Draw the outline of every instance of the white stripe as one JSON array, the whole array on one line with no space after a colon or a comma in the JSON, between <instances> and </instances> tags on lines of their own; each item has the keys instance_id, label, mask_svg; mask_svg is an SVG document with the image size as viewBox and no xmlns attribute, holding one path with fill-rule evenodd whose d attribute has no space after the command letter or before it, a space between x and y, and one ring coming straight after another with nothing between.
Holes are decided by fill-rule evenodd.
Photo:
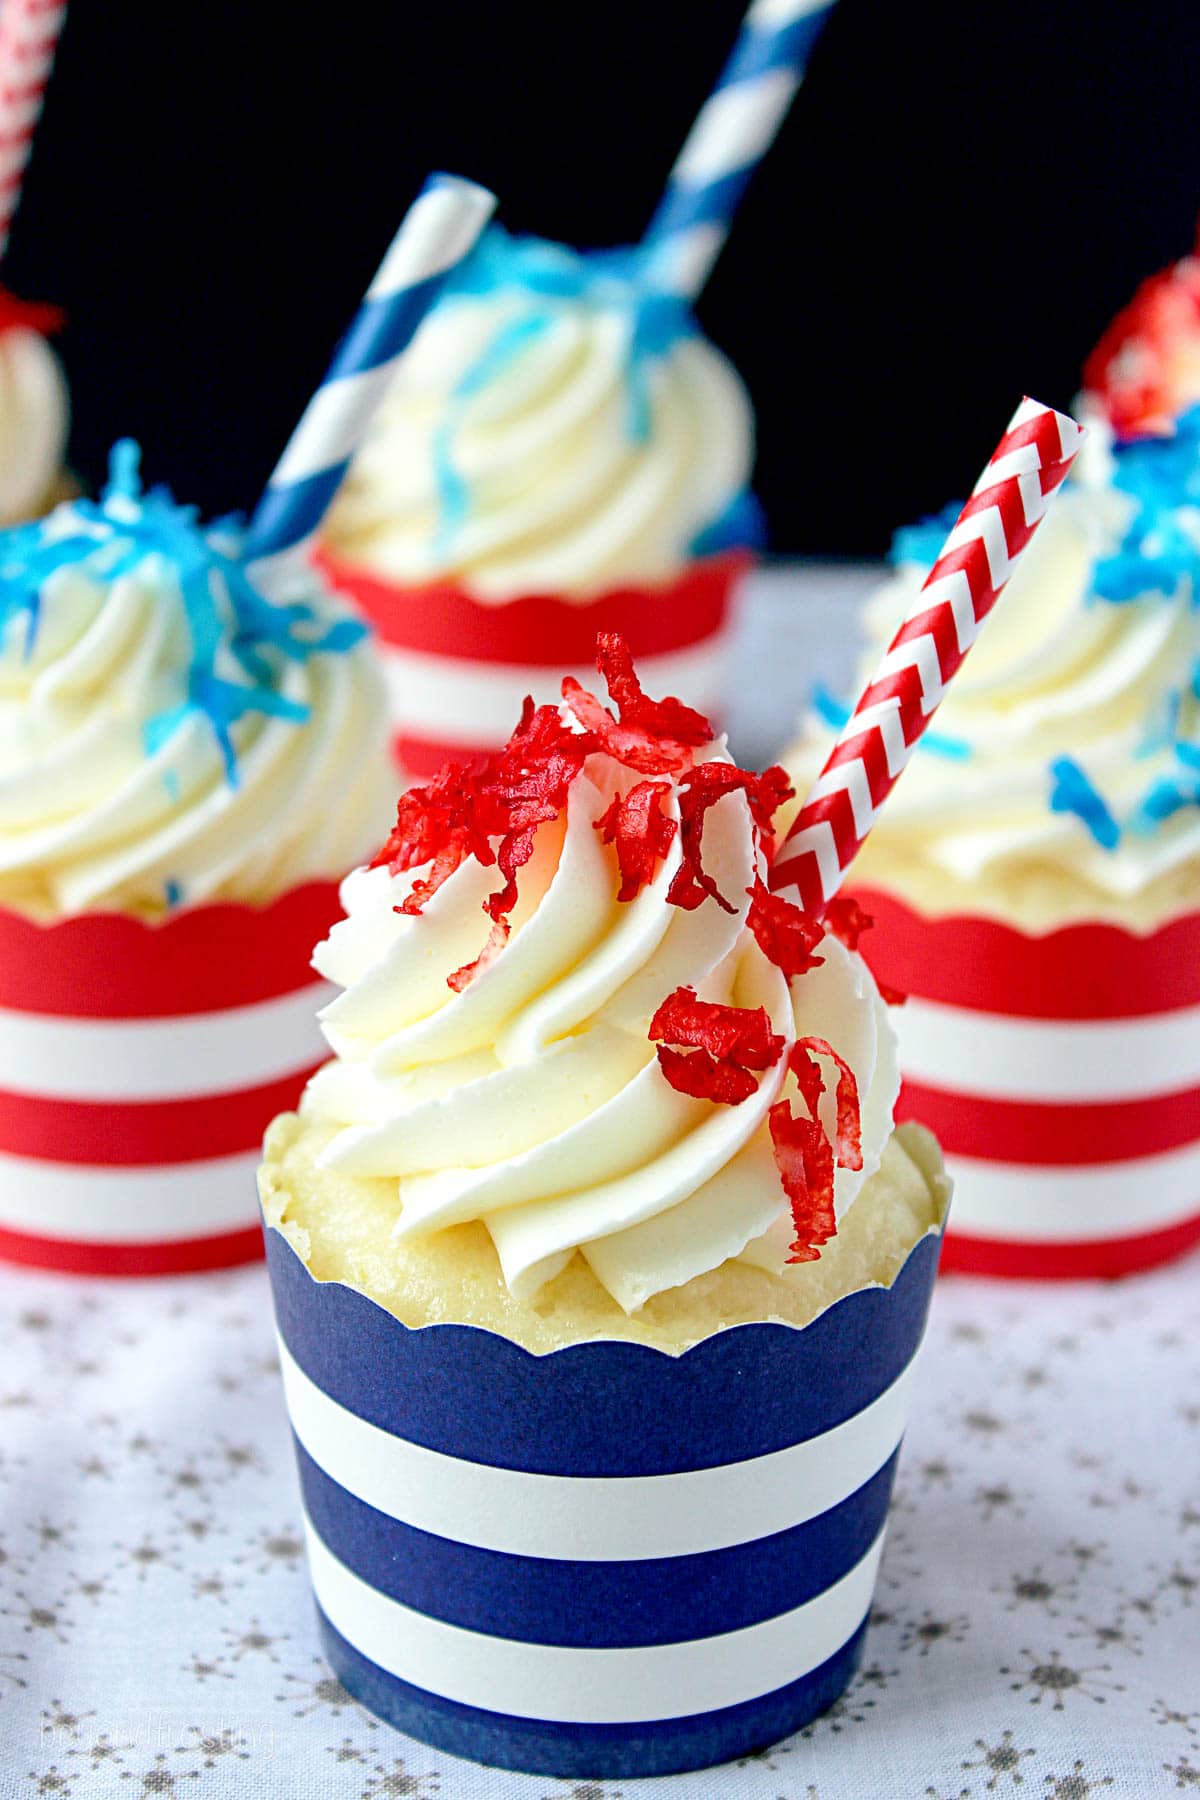
<instances>
[{"instance_id":1,"label":"white stripe","mask_svg":"<svg viewBox=\"0 0 1200 1800\"><path fill-rule=\"evenodd\" d=\"M902 1069L911 1078L950 1092L1047 1103L1056 1101L1097 1102L1135 1099L1200 1087L1200 1006L1133 1019L1065 1021L1007 1017L912 997L891 1015L899 1040ZM1200 1105L1196 1132L1200 1136Z\"/></svg>"},{"instance_id":2,"label":"white stripe","mask_svg":"<svg viewBox=\"0 0 1200 1800\"><path fill-rule=\"evenodd\" d=\"M98 1243L169 1242L216 1235L252 1227L258 1219L255 1174L262 1155L257 1151L178 1165L145 1167L107 1167L59 1164L0 1153L0 1227L41 1236Z\"/></svg>"},{"instance_id":3,"label":"white stripe","mask_svg":"<svg viewBox=\"0 0 1200 1800\"><path fill-rule=\"evenodd\" d=\"M313 394L271 478L271 488L285 487L334 466L352 456L363 440L363 420L371 416L394 377L398 357L382 365L327 382Z\"/></svg>"},{"instance_id":4,"label":"white stripe","mask_svg":"<svg viewBox=\"0 0 1200 1800\"><path fill-rule=\"evenodd\" d=\"M651 255L650 268L655 285L686 297L693 297L700 292L725 242L729 228L728 222L706 222L682 231L670 233L649 246Z\"/></svg>"},{"instance_id":5,"label":"white stripe","mask_svg":"<svg viewBox=\"0 0 1200 1800\"><path fill-rule=\"evenodd\" d=\"M206 1014L148 1019L63 1018L0 1009L0 1089L48 1098L96 1101L153 1101L237 1092L304 1072L329 1054L316 1020L316 1013L335 993L328 983L314 982L281 998Z\"/></svg>"},{"instance_id":6,"label":"white stripe","mask_svg":"<svg viewBox=\"0 0 1200 1800\"><path fill-rule=\"evenodd\" d=\"M796 879L790 876L785 883L782 878L793 862L807 853L811 853L817 860L822 894L827 901L837 892L843 877L834 834L828 819L818 819L786 839L784 848L780 854L775 878L771 884L781 890Z\"/></svg>"},{"instance_id":7,"label":"white stripe","mask_svg":"<svg viewBox=\"0 0 1200 1800\"><path fill-rule=\"evenodd\" d=\"M947 1166L955 1183L950 1230L1003 1241L1056 1242L1090 1242L1140 1234L1167 1228L1200 1215L1200 1142L1165 1154L1112 1164L1059 1168L988 1162L963 1156L946 1156Z\"/></svg>"},{"instance_id":8,"label":"white stripe","mask_svg":"<svg viewBox=\"0 0 1200 1800\"><path fill-rule=\"evenodd\" d=\"M939 556L977 540L982 543L988 563L990 581L993 588L1000 588L1007 582L1015 565L1009 554L1002 516L997 506L990 506L968 516L953 527ZM971 614L972 640L976 630Z\"/></svg>"},{"instance_id":9,"label":"white stripe","mask_svg":"<svg viewBox=\"0 0 1200 1800\"><path fill-rule=\"evenodd\" d=\"M754 30L772 33L801 18L823 10L830 4L830 0L754 0L744 17L743 30Z\"/></svg>"},{"instance_id":10,"label":"white stripe","mask_svg":"<svg viewBox=\"0 0 1200 1800\"><path fill-rule=\"evenodd\" d=\"M911 667L917 671L922 687L921 708L927 718L940 703L944 691L936 644L928 632L920 636L908 639L891 647L877 668L871 680L872 687ZM912 610L918 616L928 609L922 595L922 602Z\"/></svg>"},{"instance_id":11,"label":"white stripe","mask_svg":"<svg viewBox=\"0 0 1200 1800\"><path fill-rule=\"evenodd\" d=\"M963 655L971 648L978 635L979 625L975 615L970 585L962 569L955 569L933 581L927 581L921 591L921 604L915 604L908 613L911 618L942 604L950 606L955 625L958 648ZM945 555L955 537L953 532L950 539L939 554L939 559Z\"/></svg>"},{"instance_id":12,"label":"white stripe","mask_svg":"<svg viewBox=\"0 0 1200 1800\"><path fill-rule=\"evenodd\" d=\"M751 1700L796 1680L815 1669L848 1641L869 1610L883 1540L882 1532L866 1556L837 1583L807 1603L759 1624L711 1637L674 1644L596 1649L534 1644L477 1633L422 1614L377 1592L340 1563L306 1520L311 1573L317 1601L337 1631L364 1656L403 1681L463 1705L512 1716L558 1722L617 1724L694 1716Z\"/></svg>"},{"instance_id":13,"label":"white stripe","mask_svg":"<svg viewBox=\"0 0 1200 1800\"><path fill-rule=\"evenodd\" d=\"M483 188L462 179L450 178L432 185L420 194L408 212L367 291L366 301L377 301L454 267L471 249L495 207L495 197Z\"/></svg>"},{"instance_id":14,"label":"white stripe","mask_svg":"<svg viewBox=\"0 0 1200 1800\"><path fill-rule=\"evenodd\" d=\"M382 654L393 724L417 738L492 747L505 741L517 723L524 695L531 693L537 702L559 701L562 674L572 671L585 686L594 687L598 679L594 667L581 666L573 671L515 664L479 662L406 650L381 642L378 647ZM684 650L638 658L638 675L649 692L681 695L702 711L719 710L730 635L723 630Z\"/></svg>"},{"instance_id":15,"label":"white stripe","mask_svg":"<svg viewBox=\"0 0 1200 1800\"><path fill-rule=\"evenodd\" d=\"M469 1462L417 1445L363 1420L326 1394L302 1371L281 1341L280 1354L291 1424L308 1454L339 1485L377 1510L417 1528L482 1549L557 1560L630 1561L713 1551L766 1537L824 1513L854 1493L883 1466L899 1444L907 1415L912 1363L877 1399L849 1420L814 1439L764 1456L714 1468L656 1476L596 1478L549 1476Z\"/></svg>"},{"instance_id":16,"label":"white stripe","mask_svg":"<svg viewBox=\"0 0 1200 1800\"><path fill-rule=\"evenodd\" d=\"M828 819L813 819L813 823L809 824L784 842L786 853L779 858L772 887L785 887L796 879L790 875L784 881L784 876L792 864L806 855L815 857L820 874L820 890L827 900L831 900L842 884L843 869L838 858L837 840Z\"/></svg>"},{"instance_id":17,"label":"white stripe","mask_svg":"<svg viewBox=\"0 0 1200 1800\"><path fill-rule=\"evenodd\" d=\"M799 72L789 68L781 68L717 89L702 108L675 165L671 178L672 186L702 186L759 160L773 141L799 83Z\"/></svg>"},{"instance_id":18,"label":"white stripe","mask_svg":"<svg viewBox=\"0 0 1200 1800\"><path fill-rule=\"evenodd\" d=\"M914 746L906 742L900 714L900 699L894 695L855 711L844 727L838 741L842 744L850 743L870 732L877 732L882 741L889 773L893 779L898 777L911 758Z\"/></svg>"},{"instance_id":19,"label":"white stripe","mask_svg":"<svg viewBox=\"0 0 1200 1800\"><path fill-rule=\"evenodd\" d=\"M840 791L845 793L850 805L857 839L863 840L874 824L875 812L865 765L860 757L850 761L836 763L819 776L805 799L806 806Z\"/></svg>"}]
</instances>

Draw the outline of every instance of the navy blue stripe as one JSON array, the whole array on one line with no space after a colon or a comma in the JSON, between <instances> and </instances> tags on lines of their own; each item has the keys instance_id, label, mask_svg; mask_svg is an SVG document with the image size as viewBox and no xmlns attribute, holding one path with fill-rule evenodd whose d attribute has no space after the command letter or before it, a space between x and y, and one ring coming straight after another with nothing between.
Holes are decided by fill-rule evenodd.
<instances>
[{"instance_id":1,"label":"navy blue stripe","mask_svg":"<svg viewBox=\"0 0 1200 1800\"><path fill-rule=\"evenodd\" d=\"M743 31L720 77L715 92L781 68L790 68L802 73L833 8L832 3L821 10L807 14L776 30L756 29Z\"/></svg>"},{"instance_id":2,"label":"navy blue stripe","mask_svg":"<svg viewBox=\"0 0 1200 1800\"><path fill-rule=\"evenodd\" d=\"M291 1355L317 1386L353 1413L402 1438L470 1461L531 1472L586 1476L657 1474L715 1466L758 1456L816 1437L863 1409L893 1382L913 1358L922 1336L940 1249L940 1236L931 1233L916 1246L891 1288L869 1288L847 1296L802 1330L763 1322L717 1332L678 1358L641 1345L604 1341L574 1346L538 1357L493 1332L451 1323L410 1330L367 1297L338 1282L316 1283L279 1231L265 1232L279 1328Z\"/></svg>"},{"instance_id":3,"label":"navy blue stripe","mask_svg":"<svg viewBox=\"0 0 1200 1800\"><path fill-rule=\"evenodd\" d=\"M502 1768L548 1776L614 1780L672 1774L711 1766L747 1755L786 1737L826 1710L847 1686L861 1659L866 1620L841 1649L811 1673L765 1696L694 1718L625 1725L586 1725L539 1722L481 1710L429 1694L385 1672L343 1639L318 1608L318 1619L326 1656L340 1682L369 1710L407 1734L447 1752Z\"/></svg>"},{"instance_id":4,"label":"navy blue stripe","mask_svg":"<svg viewBox=\"0 0 1200 1800\"><path fill-rule=\"evenodd\" d=\"M390 295L364 302L334 351L330 366L322 385L384 365L407 347L453 270L444 270Z\"/></svg>"},{"instance_id":5,"label":"navy blue stripe","mask_svg":"<svg viewBox=\"0 0 1200 1800\"><path fill-rule=\"evenodd\" d=\"M819 1517L757 1541L713 1552L628 1562L559 1561L492 1551L441 1538L388 1517L346 1492L296 1444L305 1507L317 1532L337 1558L373 1588L419 1612L475 1632L533 1643L580 1647L615 1647L688 1641L755 1624L804 1604L845 1575L866 1555L884 1525L897 1455L855 1493Z\"/></svg>"},{"instance_id":6,"label":"navy blue stripe","mask_svg":"<svg viewBox=\"0 0 1200 1800\"><path fill-rule=\"evenodd\" d=\"M304 541L318 527L343 479L349 458L344 458L335 465L282 487L268 486L257 508L243 544L243 560L249 562L289 548Z\"/></svg>"}]
</instances>

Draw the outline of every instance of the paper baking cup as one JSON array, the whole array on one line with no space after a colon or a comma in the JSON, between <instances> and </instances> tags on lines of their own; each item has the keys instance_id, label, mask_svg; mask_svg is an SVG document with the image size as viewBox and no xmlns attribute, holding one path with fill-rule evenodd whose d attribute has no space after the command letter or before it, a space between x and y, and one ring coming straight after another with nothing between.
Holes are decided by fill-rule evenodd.
<instances>
[{"instance_id":1,"label":"paper baking cup","mask_svg":"<svg viewBox=\"0 0 1200 1800\"><path fill-rule=\"evenodd\" d=\"M45 925L0 908L0 1256L16 1262L86 1274L153 1274L224 1266L262 1254L254 1181L262 1136L273 1115L296 1104L303 1083L325 1055L314 1013L333 991L315 979L310 964L311 949L341 914L334 884L300 886L266 908L224 904L186 908L155 925L124 915L95 913Z\"/></svg>"},{"instance_id":2,"label":"paper baking cup","mask_svg":"<svg viewBox=\"0 0 1200 1800\"><path fill-rule=\"evenodd\" d=\"M603 1340L538 1356L487 1330L445 1323L411 1331L365 1296L337 1282L318 1283L275 1228L266 1238L319 1620L327 1656L342 1683L376 1714L418 1739L481 1762L536 1773L606 1778L664 1774L718 1763L780 1739L831 1705L860 1659L916 1354L936 1272L940 1234L927 1233L890 1289L866 1288L839 1302L805 1329L761 1323L724 1330L678 1358L645 1347Z\"/></svg>"},{"instance_id":3,"label":"paper baking cup","mask_svg":"<svg viewBox=\"0 0 1200 1800\"><path fill-rule=\"evenodd\" d=\"M940 1139L955 1186L954 1215L947 1233L944 1267L993 1275L1059 1277L1117 1276L1169 1260L1200 1241L1200 912L1182 916L1151 935L1140 937L1110 924L1079 924L1034 937L982 916L925 918L890 894L859 888L855 896L878 922L861 945L877 976L910 996L893 1014L905 1082L896 1117L920 1120Z\"/></svg>"},{"instance_id":4,"label":"paper baking cup","mask_svg":"<svg viewBox=\"0 0 1200 1800\"><path fill-rule=\"evenodd\" d=\"M406 772L419 779L433 774L448 757L462 758L498 748L512 732L527 693L540 703L559 700L561 677L570 672L586 685L595 685L595 644L598 631L620 631L628 641L646 690L654 695L677 694L710 715L721 715L725 667L732 631L732 593L752 560L746 552L732 552L698 561L674 582L655 587L621 587L584 604L540 594L484 605L451 583L402 588L381 580L364 569L322 552L318 560L330 583L354 602L376 632L389 690L395 755Z\"/></svg>"}]
</instances>

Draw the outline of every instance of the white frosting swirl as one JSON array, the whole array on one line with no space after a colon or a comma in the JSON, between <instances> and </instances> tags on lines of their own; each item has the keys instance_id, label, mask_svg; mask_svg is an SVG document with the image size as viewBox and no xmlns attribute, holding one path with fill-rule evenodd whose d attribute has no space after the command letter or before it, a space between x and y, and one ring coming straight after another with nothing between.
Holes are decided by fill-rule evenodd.
<instances>
[{"instance_id":1,"label":"white frosting swirl","mask_svg":"<svg viewBox=\"0 0 1200 1800\"><path fill-rule=\"evenodd\" d=\"M292 657L263 644L259 677L274 696L304 711L288 718L248 709L229 729L236 764L230 773L209 717L188 699L194 643L176 562L154 548L113 579L104 572L111 547L57 569L36 586L36 606L0 614L0 901L51 914L102 907L158 913L166 906L224 898L265 900L308 878L339 878L379 838L391 787L385 750L386 712L381 680L365 638L346 652ZM0 580L22 580L40 548L97 531L98 547L106 541L93 507L62 505L45 522L0 536ZM228 611L222 620L215 662L216 676L244 690L248 674L232 648L239 621ZM315 633L347 616L310 578L306 594ZM136 524L143 516L140 501L105 502Z\"/></svg>"},{"instance_id":2,"label":"white frosting swirl","mask_svg":"<svg viewBox=\"0 0 1200 1800\"><path fill-rule=\"evenodd\" d=\"M399 584L452 579L480 600L501 601L536 592L583 599L623 582L652 583L673 577L688 563L697 536L723 518L746 491L753 459L753 420L744 385L725 358L697 334L681 335L654 353L636 352L648 411L643 431L630 422L636 400L630 372L637 313L629 280L580 278L581 292L551 295L523 285L519 245L511 274L486 292L451 293L433 310L406 356L326 523L326 541L337 554ZM445 467L462 490L458 517L446 514ZM557 246L534 247L572 272L584 261Z\"/></svg>"},{"instance_id":3,"label":"white frosting swirl","mask_svg":"<svg viewBox=\"0 0 1200 1800\"><path fill-rule=\"evenodd\" d=\"M1117 551L1134 502L1109 484L1110 460L1102 443L1092 442L1084 468L1049 511L874 828L863 862L877 868L892 849L935 865L963 882L1002 880L1014 868L1053 865L1108 896L1133 896L1200 855L1200 812L1189 807L1147 830L1129 824L1150 788L1177 768L1165 725L1178 699L1177 737L1200 739L1200 707L1187 688L1200 653L1200 618L1190 580L1182 580L1171 595L1151 591L1121 602L1101 599L1093 586L1095 563ZM927 574L927 565L903 563L867 606L863 678L873 671ZM1124 828L1115 848L1102 847L1075 813L1052 810L1053 764L1062 756L1075 762ZM802 745L787 759L801 793L817 773L832 737L830 726L813 713Z\"/></svg>"},{"instance_id":4,"label":"white frosting swirl","mask_svg":"<svg viewBox=\"0 0 1200 1800\"><path fill-rule=\"evenodd\" d=\"M0 333L0 526L31 517L46 505L63 470L69 418L69 402L65 379L54 351L38 332L26 326L14 326Z\"/></svg>"},{"instance_id":5,"label":"white frosting swirl","mask_svg":"<svg viewBox=\"0 0 1200 1800\"><path fill-rule=\"evenodd\" d=\"M710 900L689 913L667 903L666 892L681 859L678 832L654 879L631 901L618 903L619 869L593 826L612 799L615 764L593 755L570 789L565 819L539 828L534 857L522 870L508 945L459 994L447 987L446 975L477 955L486 926L481 904L496 885L496 871L465 861L415 918L395 912L421 870L394 878L385 867L356 871L342 886L347 915L315 953L317 970L345 990L322 1015L335 1058L308 1085L304 1111L338 1127L323 1161L349 1174L395 1183L397 1236L435 1232L472 1219L487 1225L511 1292L530 1301L580 1250L598 1279L628 1313L655 1294L740 1256L781 1269L794 1233L772 1153L766 1114L781 1092L796 1099L782 1056L749 1098L732 1107L689 1098L668 1085L647 1034L653 1013L679 985L692 985L702 999L768 1009L773 1028L790 1045L799 1034L823 1036L854 1068L862 1101L863 1169L836 1171L834 1204L840 1217L880 1162L898 1089L893 1032L862 958L826 938L823 965L788 985L745 926L757 852L748 805L736 792L711 808L704 829L703 864L738 910L728 915ZM832 1141L837 1117L829 1091L821 1101L822 1124ZM828 1090L837 1073L822 1057Z\"/></svg>"}]
</instances>

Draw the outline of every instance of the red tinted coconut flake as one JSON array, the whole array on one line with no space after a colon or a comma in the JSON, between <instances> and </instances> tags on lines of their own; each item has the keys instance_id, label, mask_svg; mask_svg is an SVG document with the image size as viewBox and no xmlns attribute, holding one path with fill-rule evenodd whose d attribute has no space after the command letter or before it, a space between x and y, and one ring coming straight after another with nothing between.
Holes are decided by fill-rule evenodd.
<instances>
[{"instance_id":1,"label":"red tinted coconut flake","mask_svg":"<svg viewBox=\"0 0 1200 1800\"><path fill-rule=\"evenodd\" d=\"M706 1050L700 1049L685 1053L660 1045L657 1052L660 1066L669 1085L678 1092L696 1099L718 1104L736 1105L751 1097L757 1089L757 1080L753 1074L735 1064L717 1061Z\"/></svg>"},{"instance_id":2,"label":"red tinted coconut flake","mask_svg":"<svg viewBox=\"0 0 1200 1800\"><path fill-rule=\"evenodd\" d=\"M684 910L694 910L709 897L731 915L737 909L720 893L713 878L704 871L701 858L704 823L708 809L729 793L741 790L746 796L755 824L763 834L770 836L772 813L791 791L783 771L773 767L760 776L740 769L731 763L714 761L696 765L681 778L679 785L682 861L668 891L668 901Z\"/></svg>"},{"instance_id":3,"label":"red tinted coconut flake","mask_svg":"<svg viewBox=\"0 0 1200 1800\"><path fill-rule=\"evenodd\" d=\"M787 1100L772 1105L768 1118L775 1160L782 1185L789 1201L796 1235L788 1259L791 1264L819 1260L820 1248L837 1233L834 1199L834 1165L832 1148L816 1120L795 1116Z\"/></svg>"},{"instance_id":4,"label":"red tinted coconut flake","mask_svg":"<svg viewBox=\"0 0 1200 1800\"><path fill-rule=\"evenodd\" d=\"M398 874L427 863L431 872L416 883L397 911L415 915L470 855L484 866L498 865L505 882L483 905L495 928L479 957L447 978L451 987L460 990L493 959L508 937L507 916L517 901L517 872L532 856L537 827L561 816L570 787L596 746L591 737L569 729L554 706L535 707L527 697L516 731L501 750L472 764L448 763L428 785L407 791L399 800L396 827L372 863Z\"/></svg>"},{"instance_id":5,"label":"red tinted coconut flake","mask_svg":"<svg viewBox=\"0 0 1200 1800\"><path fill-rule=\"evenodd\" d=\"M670 793L670 784L643 780L623 795L617 795L603 816L594 823L605 844L615 844L622 881L617 897L619 902L629 902L652 880L658 865L669 849L676 830L675 821L661 813L661 803Z\"/></svg>"},{"instance_id":6,"label":"red tinted coconut flake","mask_svg":"<svg viewBox=\"0 0 1200 1800\"><path fill-rule=\"evenodd\" d=\"M696 748L713 740L713 728L705 716L671 696L655 701L645 694L636 673L628 644L619 632L600 632L597 637L596 662L623 725L637 727L658 738Z\"/></svg>"},{"instance_id":7,"label":"red tinted coconut flake","mask_svg":"<svg viewBox=\"0 0 1200 1800\"><path fill-rule=\"evenodd\" d=\"M790 980L821 964L823 959L813 953L824 937L824 925L781 896L772 893L757 876L753 887L747 891L752 899L747 924L764 954Z\"/></svg>"},{"instance_id":8,"label":"red tinted coconut flake","mask_svg":"<svg viewBox=\"0 0 1200 1800\"><path fill-rule=\"evenodd\" d=\"M864 932L873 928L875 919L850 896L837 896L828 904L822 917L823 927L852 953L857 951L860 939ZM908 996L904 992L877 980L880 996L887 1004L897 1006L904 1004Z\"/></svg>"},{"instance_id":9,"label":"red tinted coconut flake","mask_svg":"<svg viewBox=\"0 0 1200 1800\"><path fill-rule=\"evenodd\" d=\"M676 1091L721 1104L737 1104L755 1092L758 1084L750 1072L772 1068L784 1049L784 1039L772 1032L766 1008L749 1009L698 1000L693 988L680 987L662 1002L651 1021L648 1037L659 1045L657 1055L666 1079ZM668 1045L687 1047L688 1056Z\"/></svg>"},{"instance_id":10,"label":"red tinted coconut flake","mask_svg":"<svg viewBox=\"0 0 1200 1800\"><path fill-rule=\"evenodd\" d=\"M824 1086L816 1059L819 1054L830 1058L838 1068L836 1092L836 1159L838 1167L860 1171L863 1166L861 1146L861 1107L856 1076L846 1061L824 1038L808 1036L796 1041L789 1053L789 1069L796 1079L812 1117L817 1118L817 1102Z\"/></svg>"},{"instance_id":11,"label":"red tinted coconut flake","mask_svg":"<svg viewBox=\"0 0 1200 1800\"><path fill-rule=\"evenodd\" d=\"M597 666L619 711L617 718L588 690L572 677L563 678L562 695L581 725L593 736L598 746L623 765L646 775L677 773L690 765L694 748L712 741L713 731L707 718L672 697L657 702L644 694L635 672L628 646L620 633L599 633L597 639Z\"/></svg>"},{"instance_id":12,"label":"red tinted coconut flake","mask_svg":"<svg viewBox=\"0 0 1200 1800\"><path fill-rule=\"evenodd\" d=\"M486 866L496 861L487 835L476 820L476 798L480 767L449 762L427 786L407 790L400 798L394 830L372 861L371 867L386 866L394 876L427 863L432 865L428 876L413 883L413 889L397 910L408 915L416 914L465 860L472 855Z\"/></svg>"},{"instance_id":13,"label":"red tinted coconut flake","mask_svg":"<svg viewBox=\"0 0 1200 1800\"><path fill-rule=\"evenodd\" d=\"M479 956L470 963L464 965L447 977L447 985L454 991L460 993L495 960L508 941L511 928L506 918L500 918L493 925L484 947Z\"/></svg>"}]
</instances>

